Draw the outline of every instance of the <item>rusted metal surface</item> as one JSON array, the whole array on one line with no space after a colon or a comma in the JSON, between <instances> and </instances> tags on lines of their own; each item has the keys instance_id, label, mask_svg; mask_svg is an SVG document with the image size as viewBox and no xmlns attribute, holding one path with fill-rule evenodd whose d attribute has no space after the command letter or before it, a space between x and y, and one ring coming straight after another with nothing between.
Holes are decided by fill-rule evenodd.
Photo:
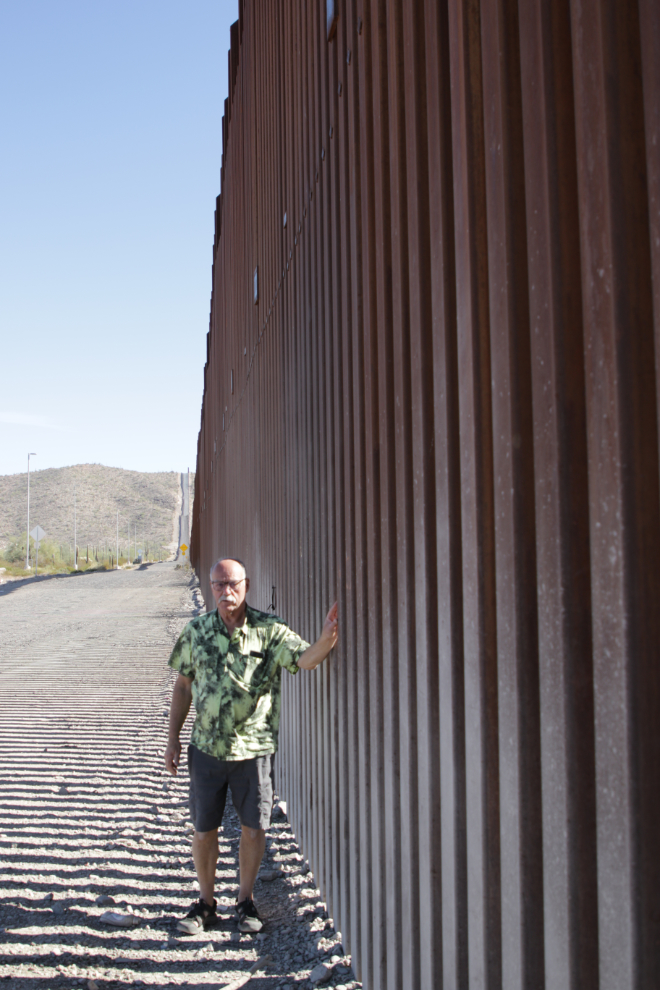
<instances>
[{"instance_id":1,"label":"rusted metal surface","mask_svg":"<svg viewBox=\"0 0 660 990\"><path fill-rule=\"evenodd\" d=\"M657 4L589 0L337 2L329 41L326 3L283 0L277 4L244 3L231 34L221 184L216 210L212 303L195 490L192 556L209 604L208 569L221 553L247 560L253 604L274 610L312 640L329 605L339 599L341 644L319 671L286 679L277 785L364 985L372 988L648 989L660 986L660 723L658 347L660 343L660 20Z\"/></svg>"}]
</instances>

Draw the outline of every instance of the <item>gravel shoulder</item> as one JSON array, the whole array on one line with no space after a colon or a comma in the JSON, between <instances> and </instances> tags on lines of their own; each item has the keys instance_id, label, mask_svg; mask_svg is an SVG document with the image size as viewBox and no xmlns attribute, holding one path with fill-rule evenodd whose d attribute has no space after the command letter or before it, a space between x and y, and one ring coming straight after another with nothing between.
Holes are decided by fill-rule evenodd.
<instances>
[{"instance_id":1,"label":"gravel shoulder","mask_svg":"<svg viewBox=\"0 0 660 990\"><path fill-rule=\"evenodd\" d=\"M238 934L232 908L235 899L239 824L232 808L222 827L218 868L219 922L197 937L177 936L175 923L197 895L190 849L191 828L187 813L187 773L173 779L161 767L172 676L165 663L178 632L204 605L188 573L167 562L140 570L97 573L78 581L44 581L4 589L0 601L0 929L0 985L25 990L122 987L127 985L204 987L297 988L319 985L354 990L360 987L291 830L283 807L276 808L255 899L266 924L258 937ZM126 919L126 927L116 927L101 919L109 911Z\"/></svg>"}]
</instances>

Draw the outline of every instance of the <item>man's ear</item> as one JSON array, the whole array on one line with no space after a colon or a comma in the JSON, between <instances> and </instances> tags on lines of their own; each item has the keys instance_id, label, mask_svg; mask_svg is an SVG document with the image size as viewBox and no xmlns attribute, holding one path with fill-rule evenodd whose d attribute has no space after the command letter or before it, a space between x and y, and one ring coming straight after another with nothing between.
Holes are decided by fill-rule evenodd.
<instances>
[{"instance_id":1,"label":"man's ear","mask_svg":"<svg viewBox=\"0 0 660 990\"><path fill-rule=\"evenodd\" d=\"M250 579L246 577L245 584L246 591L246 595L249 590L250 584Z\"/></svg>"}]
</instances>

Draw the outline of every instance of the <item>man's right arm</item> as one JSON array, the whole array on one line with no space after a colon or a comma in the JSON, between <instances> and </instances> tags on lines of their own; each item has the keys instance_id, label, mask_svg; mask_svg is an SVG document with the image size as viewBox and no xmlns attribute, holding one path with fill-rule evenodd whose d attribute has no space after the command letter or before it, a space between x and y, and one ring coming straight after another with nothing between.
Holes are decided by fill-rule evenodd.
<instances>
[{"instance_id":1,"label":"man's right arm","mask_svg":"<svg viewBox=\"0 0 660 990\"><path fill-rule=\"evenodd\" d=\"M166 768L171 774L176 775L180 759L181 749L179 738L181 730L189 711L192 699L192 679L179 673L175 682L173 692L169 718L168 742L165 752L165 760Z\"/></svg>"}]
</instances>

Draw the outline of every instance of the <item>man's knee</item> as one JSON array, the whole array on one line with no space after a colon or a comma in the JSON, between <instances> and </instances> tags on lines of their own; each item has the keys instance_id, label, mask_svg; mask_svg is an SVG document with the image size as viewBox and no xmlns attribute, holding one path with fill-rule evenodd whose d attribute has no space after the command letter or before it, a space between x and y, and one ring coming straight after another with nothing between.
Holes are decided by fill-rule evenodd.
<instances>
[{"instance_id":1,"label":"man's knee","mask_svg":"<svg viewBox=\"0 0 660 990\"><path fill-rule=\"evenodd\" d=\"M256 841L261 840L265 838L265 830L261 829L256 829L243 825L242 828L242 835L250 841Z\"/></svg>"},{"instance_id":2,"label":"man's knee","mask_svg":"<svg viewBox=\"0 0 660 990\"><path fill-rule=\"evenodd\" d=\"M195 831L194 836L195 841L202 845L211 844L217 840L218 828L213 830L204 832Z\"/></svg>"}]
</instances>

